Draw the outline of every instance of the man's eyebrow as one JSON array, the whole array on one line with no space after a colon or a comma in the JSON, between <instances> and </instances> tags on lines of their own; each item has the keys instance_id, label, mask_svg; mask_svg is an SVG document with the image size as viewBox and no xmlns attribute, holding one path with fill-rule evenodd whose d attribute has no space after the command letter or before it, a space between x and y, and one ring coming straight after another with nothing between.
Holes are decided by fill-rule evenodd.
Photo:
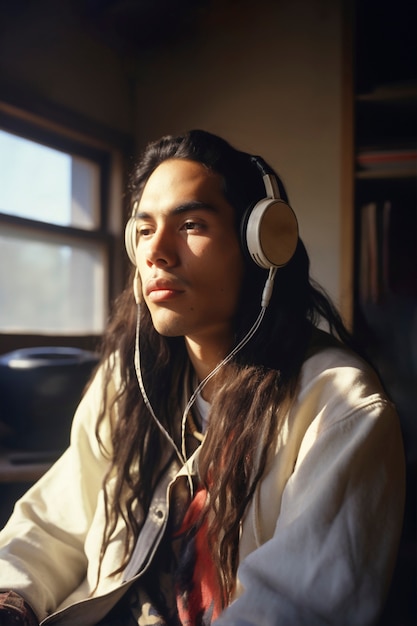
<instances>
[{"instance_id":1,"label":"man's eyebrow","mask_svg":"<svg viewBox=\"0 0 417 626\"><path fill-rule=\"evenodd\" d=\"M214 206L208 203L200 201L193 200L193 201L186 202L179 205L168 211L168 214L176 215L195 210L204 210L217 213L218 209ZM135 219L147 219L153 216L149 212L145 211L139 211L134 214Z\"/></svg>"}]
</instances>

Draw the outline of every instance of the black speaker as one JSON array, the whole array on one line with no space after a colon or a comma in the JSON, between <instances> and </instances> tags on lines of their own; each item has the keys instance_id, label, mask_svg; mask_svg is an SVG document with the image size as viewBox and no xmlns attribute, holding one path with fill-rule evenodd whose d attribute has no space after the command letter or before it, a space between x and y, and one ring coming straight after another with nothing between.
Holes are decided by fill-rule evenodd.
<instances>
[{"instance_id":1,"label":"black speaker","mask_svg":"<svg viewBox=\"0 0 417 626\"><path fill-rule=\"evenodd\" d=\"M62 451L68 446L70 429L75 410L80 400L82 392L98 361L98 354L76 348L66 347L36 347L17 350L0 356L0 422L3 426L2 442L9 447L32 451Z\"/></svg>"}]
</instances>

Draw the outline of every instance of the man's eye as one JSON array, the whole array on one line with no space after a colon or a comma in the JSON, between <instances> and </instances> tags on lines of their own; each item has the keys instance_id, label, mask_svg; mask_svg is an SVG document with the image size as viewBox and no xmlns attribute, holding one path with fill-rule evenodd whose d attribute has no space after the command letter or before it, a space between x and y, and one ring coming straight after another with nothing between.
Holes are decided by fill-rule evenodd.
<instances>
[{"instance_id":1,"label":"man's eye","mask_svg":"<svg viewBox=\"0 0 417 626\"><path fill-rule=\"evenodd\" d=\"M148 235L152 234L152 230L151 227L137 224L137 230L138 236L143 237L150 236Z\"/></svg>"},{"instance_id":2,"label":"man's eye","mask_svg":"<svg viewBox=\"0 0 417 626\"><path fill-rule=\"evenodd\" d=\"M203 230L204 227L203 224L190 220L186 222L185 221L183 228L187 231L194 231Z\"/></svg>"}]
</instances>

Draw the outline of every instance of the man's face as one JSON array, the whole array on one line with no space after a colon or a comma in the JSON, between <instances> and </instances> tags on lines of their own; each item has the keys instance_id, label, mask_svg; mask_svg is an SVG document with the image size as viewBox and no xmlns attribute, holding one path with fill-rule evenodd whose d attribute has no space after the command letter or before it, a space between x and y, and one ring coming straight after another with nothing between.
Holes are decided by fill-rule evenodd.
<instances>
[{"instance_id":1,"label":"man's face","mask_svg":"<svg viewBox=\"0 0 417 626\"><path fill-rule=\"evenodd\" d=\"M221 178L218 174L211 172L201 164L190 160L173 159L164 162L156 168L145 185L137 211L137 223L138 239L136 253L136 260L141 281L143 298L149 309L154 326L160 334L168 336L183 336L197 342L214 342L228 349L233 336L233 319L235 315L243 278L243 259L234 222L234 210L224 197Z\"/></svg>"}]
</instances>

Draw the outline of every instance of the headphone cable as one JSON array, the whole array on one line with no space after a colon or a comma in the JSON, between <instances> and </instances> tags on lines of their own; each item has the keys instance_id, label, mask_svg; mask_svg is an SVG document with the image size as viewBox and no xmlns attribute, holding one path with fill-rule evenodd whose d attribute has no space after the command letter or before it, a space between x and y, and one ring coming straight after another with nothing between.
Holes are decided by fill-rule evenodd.
<instances>
[{"instance_id":1,"label":"headphone cable","mask_svg":"<svg viewBox=\"0 0 417 626\"><path fill-rule=\"evenodd\" d=\"M144 403L158 428L171 445L181 464L185 466L191 494L193 494L193 487L192 478L187 464L186 441L185 433L188 414L198 395L206 385L217 373L221 368L232 360L235 356L253 337L262 323L272 292L273 284L277 268L271 267L263 291L260 311L257 318L252 326L242 339L231 351L198 385L190 397L184 410L181 422L181 450L179 449L174 440L158 419L154 411L146 391L143 380L140 353L140 303L137 304L137 317L135 343L134 365L138 383Z\"/></svg>"}]
</instances>

